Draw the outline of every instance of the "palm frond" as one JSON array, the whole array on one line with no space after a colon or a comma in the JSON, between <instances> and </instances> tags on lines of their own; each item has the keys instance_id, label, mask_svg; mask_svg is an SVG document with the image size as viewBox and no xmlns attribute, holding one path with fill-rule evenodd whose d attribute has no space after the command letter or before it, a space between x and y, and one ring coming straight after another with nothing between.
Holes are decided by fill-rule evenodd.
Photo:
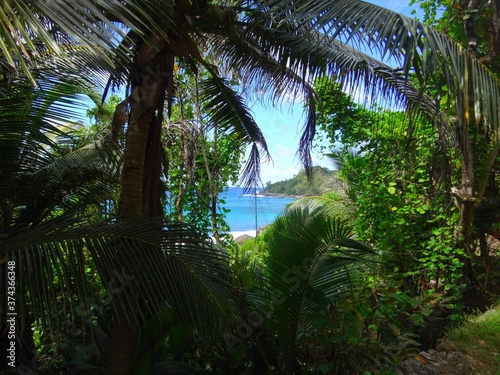
<instances>
[{"instance_id":1,"label":"palm frond","mask_svg":"<svg viewBox=\"0 0 500 375\"><path fill-rule=\"evenodd\" d=\"M32 228L0 242L0 256L16 263L18 289L28 291L20 294L19 314L27 314L26 307L49 327L56 323L56 311L61 308L61 298L68 313L75 315L73 309L78 303L83 310L87 309L87 283L84 264L90 261L95 265L115 307L120 306L139 312L139 316L128 316L135 323L143 322L150 316L167 308L173 310L181 321L195 328L199 336L208 337L230 325L233 300L226 255L214 249L209 239L203 238L184 224L166 223L161 220L109 221L84 226L82 219L60 218ZM1 315L5 316L5 305Z\"/></svg>"},{"instance_id":2,"label":"palm frond","mask_svg":"<svg viewBox=\"0 0 500 375\"><path fill-rule=\"evenodd\" d=\"M253 189L262 184L260 175L261 159L260 155L260 151L256 144L252 145L252 146L245 165L241 172L240 176L241 183L243 187L243 194L249 194Z\"/></svg>"},{"instance_id":3,"label":"palm frond","mask_svg":"<svg viewBox=\"0 0 500 375\"><path fill-rule=\"evenodd\" d=\"M53 54L62 58L66 58L65 44L79 44L84 47L89 60L102 61L109 69L113 69L115 55L122 60L130 58L129 50L114 48L127 36L124 29L130 28L139 36L152 31L158 35L165 35L165 25L171 20L172 4L158 3L138 0L126 3L118 2L96 2L88 0L27 1L15 0L1 4L0 17L2 21L0 51L1 58L12 71L22 71L32 82L36 81L31 73L32 62L45 53ZM159 14L164 17L157 18L151 16Z\"/></svg>"},{"instance_id":4,"label":"palm frond","mask_svg":"<svg viewBox=\"0 0 500 375\"><path fill-rule=\"evenodd\" d=\"M350 228L341 221L323 211L316 210L315 214L307 209L299 207L288 210L275 221L268 236L269 256L266 269L268 274L267 285L270 295L274 320L269 322L270 328L276 332L283 347L289 369L294 359L294 349L298 334L308 328L313 315L326 308L328 303L349 294L356 278L357 267L364 258L376 254L370 247L357 241L350 239Z\"/></svg>"},{"instance_id":5,"label":"palm frond","mask_svg":"<svg viewBox=\"0 0 500 375\"><path fill-rule=\"evenodd\" d=\"M365 161L363 158L363 154L355 149L349 148L346 153L340 152L332 152L324 156L330 159L336 168L336 169L341 170L346 162L355 167L353 168L344 175L349 189L349 185L357 185L359 182L359 177L355 171L361 171L363 170L362 166Z\"/></svg>"},{"instance_id":6,"label":"palm frond","mask_svg":"<svg viewBox=\"0 0 500 375\"><path fill-rule=\"evenodd\" d=\"M56 170L62 173L66 172L70 173L78 169L93 171L101 171L101 173L109 175L112 178L118 179L120 174L120 168L122 151L117 144L108 137L101 140L85 144L78 144L78 139L76 139L77 144L73 145L73 147L62 155L49 163L42 167L47 170Z\"/></svg>"},{"instance_id":7,"label":"palm frond","mask_svg":"<svg viewBox=\"0 0 500 375\"><path fill-rule=\"evenodd\" d=\"M329 216L336 217L340 219L348 221L353 219L353 214L352 209L339 202L324 196L308 196L299 199L291 203L285 210L295 210L297 209L307 211L312 215L323 214Z\"/></svg>"},{"instance_id":8,"label":"palm frond","mask_svg":"<svg viewBox=\"0 0 500 375\"><path fill-rule=\"evenodd\" d=\"M423 91L414 87L406 74L399 68L394 68L380 60L322 32L312 28L299 27L293 16L289 21L285 16L277 25L275 14L264 13L260 17L251 12L245 21L253 26L241 32L239 38L215 36L212 41L214 46L211 50L215 54L222 56L224 70L237 67L238 74L247 93L256 92L259 98L270 97L275 105L287 97L308 99L307 118L301 139L298 153L301 161L308 171L311 163L310 153L315 132L315 117L317 102L314 91L308 84L316 78L327 74L352 90L366 90L365 96L375 102L380 98L393 105L406 105L410 113L418 111L436 123L443 135L443 142L450 142L453 135L444 116L439 110L435 101L431 100Z\"/></svg>"},{"instance_id":9,"label":"palm frond","mask_svg":"<svg viewBox=\"0 0 500 375\"><path fill-rule=\"evenodd\" d=\"M228 82L214 75L200 83L200 97L203 102L203 106L206 113L207 125L212 128L217 128L232 135L235 141L250 144L252 144L250 156L244 169L242 175L243 187L248 188L254 185L259 180L261 156L271 159L265 139L260 129L240 96L229 86Z\"/></svg>"},{"instance_id":10,"label":"palm frond","mask_svg":"<svg viewBox=\"0 0 500 375\"><path fill-rule=\"evenodd\" d=\"M37 86L33 87L22 74L17 75L16 84L6 84L0 85L0 103L2 107L0 114L0 140L4 156L1 169L10 168L19 169L18 164L29 171L43 164L50 162L53 151L59 148L57 143L58 137L64 137L67 130L63 125L71 127L80 121L85 121L85 114L82 110L82 95L93 96L95 85L101 85L105 81L102 73L90 67L82 70L79 64L68 66L67 61L55 58L41 62L32 73L37 80ZM64 71L65 75L60 75L58 71ZM75 61L80 59L76 53Z\"/></svg>"},{"instance_id":11,"label":"palm frond","mask_svg":"<svg viewBox=\"0 0 500 375\"><path fill-rule=\"evenodd\" d=\"M308 72L304 63L308 58L307 56L303 61L289 59L298 63L294 70L286 64L287 56L280 56L281 60L277 59L279 53L273 50L278 48L283 53L283 48L276 37L277 33L270 30L261 31L260 25L247 29L243 28L237 36L223 37L216 35L209 39L211 43L210 52L219 57L222 65L222 70L235 70L240 80L244 92L247 97L255 96L260 101L270 100L273 105L281 105L287 101L307 98L309 105L306 115L307 119L300 142L298 155L309 176L312 164L310 153L315 130L315 115L316 97L313 89L306 78Z\"/></svg>"},{"instance_id":12,"label":"palm frond","mask_svg":"<svg viewBox=\"0 0 500 375\"><path fill-rule=\"evenodd\" d=\"M422 90L415 87L405 71L399 67L394 67L360 49L358 45L354 47L325 33L321 30L311 29L303 30L299 28L293 29L295 18L284 19L280 22L281 28L271 28L273 17L269 17L269 24L259 24L252 28L262 39L276 41L280 47L269 46L277 60L282 59L289 61L288 65L297 75L303 72L303 66L307 66L307 79L311 81L326 74L332 78L340 81L343 87L347 88L353 92L357 90L363 90L366 98L376 102L380 99L394 105L406 106L410 111L418 110L442 128L446 127L447 123L440 112L435 101L426 95ZM262 36L267 34L266 39Z\"/></svg>"},{"instance_id":13,"label":"palm frond","mask_svg":"<svg viewBox=\"0 0 500 375\"><path fill-rule=\"evenodd\" d=\"M448 104L453 111L452 116L457 116L463 124L469 124L469 115L475 113L482 120L494 127L498 143L500 115L498 107L491 99L500 97L500 81L483 65L456 42L421 22L381 7L359 0L349 0L309 2L305 1L291 2L275 0L262 3L261 21L276 19L283 23L295 24L306 30L314 30L343 43L350 43L357 49L366 49L378 55L381 60L388 61L395 69L399 68L405 77L414 72L423 88L437 78L448 88L451 96ZM474 108L468 108L468 102L473 94ZM473 82L474 93L468 92Z\"/></svg>"},{"instance_id":14,"label":"palm frond","mask_svg":"<svg viewBox=\"0 0 500 375\"><path fill-rule=\"evenodd\" d=\"M81 142L74 132L76 125L72 122L84 117L81 108L81 94L88 94L93 81L100 76L93 71L93 79L78 76L74 70L68 70L67 62L59 59L51 59L56 64L52 66L46 61L42 61L35 72L38 80L38 87L33 87L22 74L18 75L20 82L14 85L0 95L0 144L2 148L0 187L1 197L0 203L3 217L1 224L2 230L7 232L38 223L54 214L71 209L82 209L90 203L97 207L101 204L100 199L109 199L109 195L116 187L119 158L119 151L114 144L104 142L100 144L89 145L77 144ZM56 69L63 69L67 71L66 75L59 76Z\"/></svg>"},{"instance_id":15,"label":"palm frond","mask_svg":"<svg viewBox=\"0 0 500 375\"><path fill-rule=\"evenodd\" d=\"M313 142L316 132L316 101L314 95L311 93L309 93L308 107L308 116L301 138L300 138L298 154L301 161L305 169L308 181L312 181L312 169L313 163L311 154L313 146Z\"/></svg>"},{"instance_id":16,"label":"palm frond","mask_svg":"<svg viewBox=\"0 0 500 375\"><path fill-rule=\"evenodd\" d=\"M98 215L109 214L103 207L103 202L111 201L118 187L120 167L119 152L114 144L109 144L104 146L94 147L86 147L59 158L44 166L39 165L35 172L19 170L5 173L0 180L0 210L2 214L0 221L0 228L4 234L12 234L56 216L66 213L92 210Z\"/></svg>"}]
</instances>

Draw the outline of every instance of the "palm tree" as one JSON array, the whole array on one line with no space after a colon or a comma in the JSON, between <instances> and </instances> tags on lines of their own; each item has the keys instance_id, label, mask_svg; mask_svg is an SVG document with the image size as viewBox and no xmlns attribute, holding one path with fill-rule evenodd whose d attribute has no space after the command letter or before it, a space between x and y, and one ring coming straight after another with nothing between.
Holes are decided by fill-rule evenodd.
<instances>
[{"instance_id":1,"label":"palm tree","mask_svg":"<svg viewBox=\"0 0 500 375\"><path fill-rule=\"evenodd\" d=\"M11 259L15 261L16 285L15 299L19 320L18 360L25 364L33 363L28 358L33 355L20 349L30 347L32 319L40 319L45 329L52 330L59 324L60 309L74 316L78 308L74 308L77 303L85 310L88 306L89 281L85 274L85 264L91 264L97 269L109 292L126 299L117 302L127 306L130 301L137 301L135 292L142 296L147 309L140 311L142 321L164 310L167 305L175 311L181 322L196 326L196 333L202 337L208 337L229 321L226 304L231 300L224 255L214 249L188 226L156 220L117 223L112 212L101 213L102 203L112 198L118 187L122 150L107 136L97 142L91 137L82 137L73 133L70 125L61 123L71 107L77 107L78 94L88 89L88 82L80 82L67 69L64 77L55 76L41 64L38 71L32 70L32 76L37 78L38 87L18 85L6 91L0 100L2 110L0 114L0 141L3 155L0 172L1 241L0 248L2 273L6 272ZM7 296L3 292L0 315L5 318L8 311ZM139 285L156 287L147 291L129 287L135 281ZM63 305L58 301L61 293L69 299ZM51 62L54 69L59 67L57 58ZM148 273L153 268L160 281ZM7 338L7 330L3 330L2 341ZM130 275L138 275L143 280L137 281ZM150 254L141 260L137 254ZM2 290L7 290L4 279ZM121 257L116 255L119 248Z\"/></svg>"},{"instance_id":2,"label":"palm tree","mask_svg":"<svg viewBox=\"0 0 500 375\"><path fill-rule=\"evenodd\" d=\"M464 49L438 32L414 20L369 3L351 0L325 1L277 1L255 2L250 1L222 2L192 1L154 2L140 0L106 3L81 0L75 2L29 2L13 1L3 5L10 12L4 12L3 21L14 26L22 25L20 35L11 31L17 27L3 28L2 58L11 72L19 68L29 73L32 57L48 50L63 56L65 51L58 42L79 42L87 52L82 62L98 60L101 66L109 66L111 60L112 84L127 83L129 94L118 110L114 126L118 129L124 125L127 129L121 189L120 214L127 219L162 215L159 200L155 195L161 182L157 166L161 151L159 139L162 116L168 113L175 96L172 77L176 59L180 59L191 65L194 73L201 64L211 75L200 88L202 97L207 98L210 122L240 136L242 140L253 144L250 162L244 174L246 183L256 181L261 151L267 155L266 144L242 97L228 86L224 72L236 71L241 82L253 88L255 92L267 92L275 104L288 94L308 97L310 105L298 153L306 167L311 165L310 150L315 131L315 96L310 84L314 78L326 75L336 77L353 88L362 88L373 100L383 97L404 103L410 111L419 111L436 123L443 143L453 143L454 135L447 118L454 117L457 131L466 131L471 122L471 108L488 120L479 123L496 129L492 145L496 153L500 143L498 133L499 113L494 98L499 97L500 85L491 73ZM436 100L426 94L437 78L443 79L450 93L448 112L440 112ZM112 363L125 363L131 352L122 350ZM480 200L481 188L471 192L468 186L467 195ZM464 203L462 215L470 217L470 203ZM366 49L378 53L379 59L366 54ZM128 328L124 316L116 320ZM416 78L417 86L407 77L411 74Z\"/></svg>"},{"instance_id":3,"label":"palm tree","mask_svg":"<svg viewBox=\"0 0 500 375\"><path fill-rule=\"evenodd\" d=\"M275 332L282 348L283 362L287 374L296 373L297 359L296 344L312 328L311 324L316 316L333 304L350 296L355 286L360 267L376 254L370 247L351 238L352 229L336 213L332 214L331 207L315 206L312 200L308 199L290 208L272 224L266 238L269 249L269 255L264 272L267 276L265 287L269 299L267 311L272 311L272 318L266 322L271 332Z\"/></svg>"}]
</instances>

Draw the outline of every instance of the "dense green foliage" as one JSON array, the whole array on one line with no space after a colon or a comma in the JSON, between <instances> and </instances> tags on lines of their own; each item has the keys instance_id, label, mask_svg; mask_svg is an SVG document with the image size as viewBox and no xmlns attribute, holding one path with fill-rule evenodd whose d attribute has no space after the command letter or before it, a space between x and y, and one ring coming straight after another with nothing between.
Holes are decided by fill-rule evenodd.
<instances>
[{"instance_id":1,"label":"dense green foliage","mask_svg":"<svg viewBox=\"0 0 500 375\"><path fill-rule=\"evenodd\" d=\"M499 36L497 35L500 13L497 5L484 0L473 1L469 0L411 0L410 4L418 4L424 12L424 21L441 31L451 36L472 52L497 75L500 70L500 60L498 40Z\"/></svg>"},{"instance_id":2,"label":"dense green foliage","mask_svg":"<svg viewBox=\"0 0 500 375\"><path fill-rule=\"evenodd\" d=\"M356 210L355 229L358 237L384 251L384 256L391 260L391 268L397 273L396 278L404 278L406 287L418 294L429 288L431 282L433 290L442 292L443 298L460 298L459 291L464 281L464 265L468 255L457 240L460 211L455 199L450 195L451 187L460 182L460 156L455 150L435 149L440 139L434 127L422 118L411 119L398 112L370 112L355 105L351 100L348 107L357 109L358 113L353 119L372 118L369 123L362 120L341 122L331 109L339 96L344 102L349 100L336 84L327 84L323 81L317 83L317 90L321 94L325 108L331 108L319 114L320 124L333 144L341 139L343 147L333 155L341 168L341 174L349 186L349 196ZM482 282L496 284L491 279L485 278ZM475 266L482 267L482 260L477 259Z\"/></svg>"},{"instance_id":3,"label":"dense green foliage","mask_svg":"<svg viewBox=\"0 0 500 375\"><path fill-rule=\"evenodd\" d=\"M457 111L449 113L450 128L454 131L452 143L440 146L448 150L453 148L457 151L449 172L445 170L452 182L451 192L459 210L458 224L455 228L457 241L464 250L468 258L463 273L471 295L477 297L478 291L471 291L473 285L481 285L479 293L485 300L490 293L497 294L498 274L497 258L494 244L498 238L498 230L500 219L500 176L498 172L500 166L498 129L490 128L487 119L480 115L481 109L472 105L471 100L464 102L463 112L467 118L464 124L457 123ZM498 76L500 72L500 8L493 2L482 0L461 0L457 1L439 0L431 1L411 1L419 4L424 11L424 21L458 41L469 54L476 57L494 75ZM444 84L441 78L435 77L435 96L441 99L440 105L442 109L453 99L449 97L448 86ZM468 80L468 85L464 88L470 99L480 94L475 87L478 77L474 76L474 81ZM467 65L467 77L473 74L471 67Z\"/></svg>"}]
</instances>

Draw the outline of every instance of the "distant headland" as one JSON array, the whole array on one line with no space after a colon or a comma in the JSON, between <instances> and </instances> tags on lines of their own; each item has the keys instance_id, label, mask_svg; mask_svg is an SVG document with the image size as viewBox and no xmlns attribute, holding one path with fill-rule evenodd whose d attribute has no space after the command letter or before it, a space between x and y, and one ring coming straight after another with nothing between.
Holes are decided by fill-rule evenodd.
<instances>
[{"instance_id":1,"label":"distant headland","mask_svg":"<svg viewBox=\"0 0 500 375\"><path fill-rule=\"evenodd\" d=\"M305 170L301 170L297 175L290 179L273 183L267 181L265 188L258 194L267 197L300 198L305 196L320 195L331 191L340 189L342 184L338 176L338 171L333 171L323 167L316 166L312 168L313 177L311 182L308 181Z\"/></svg>"}]
</instances>

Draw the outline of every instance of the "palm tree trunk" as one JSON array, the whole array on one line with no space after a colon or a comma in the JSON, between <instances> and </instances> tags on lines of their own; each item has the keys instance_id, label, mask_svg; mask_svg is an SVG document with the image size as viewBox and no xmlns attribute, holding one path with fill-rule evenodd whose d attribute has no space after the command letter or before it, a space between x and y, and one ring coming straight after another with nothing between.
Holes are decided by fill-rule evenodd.
<instances>
[{"instance_id":1,"label":"palm tree trunk","mask_svg":"<svg viewBox=\"0 0 500 375\"><path fill-rule=\"evenodd\" d=\"M143 187L145 166L147 142L151 120L151 110L136 114L139 110L136 111L132 108L131 118L126 138L126 143L123 161L123 168L121 192L119 207L120 215L127 219L139 218L143 216ZM140 107L140 104L135 105Z\"/></svg>"},{"instance_id":2,"label":"palm tree trunk","mask_svg":"<svg viewBox=\"0 0 500 375\"><path fill-rule=\"evenodd\" d=\"M457 137L460 144L461 162L461 170L462 170L460 195L460 212L461 212L459 225L461 233L461 239L469 254L471 247L471 242L472 226L475 208L474 185L475 179L474 172L473 151L469 131L466 126L462 126L458 125L457 132Z\"/></svg>"},{"instance_id":3,"label":"palm tree trunk","mask_svg":"<svg viewBox=\"0 0 500 375\"><path fill-rule=\"evenodd\" d=\"M152 212L144 203L146 180L145 176L148 147L148 140L151 135L152 125L157 119L155 115L158 109L162 110L165 93L165 85L160 76L154 76L146 69L157 60L165 44L160 42L153 37L150 43L144 43L139 53L137 60L139 83L132 88L130 99L131 106L123 162L122 182L119 206L120 216L125 219L135 219L147 216ZM111 344L110 351L106 366L106 375L129 375L133 365L132 361L135 353L137 328L135 318L137 314L137 303L132 303L122 309L115 312L111 337ZM129 288L121 288L120 293L129 295L115 295L118 307L121 301L140 298L136 295L131 295ZM153 157L148 160L154 163L157 158Z\"/></svg>"},{"instance_id":4,"label":"palm tree trunk","mask_svg":"<svg viewBox=\"0 0 500 375\"><path fill-rule=\"evenodd\" d=\"M122 185L119 208L121 216L127 219L135 219L143 216L143 187L147 140L149 130L151 111L140 112L137 107L132 111L126 138L126 142L122 180ZM128 309L124 309L115 312L111 337L110 351L106 366L106 375L128 375L131 370L135 346L135 337L136 331L135 322L132 322L135 312ZM117 294L116 299L118 306L120 301L132 296L121 296ZM119 293L125 293L129 288L120 288Z\"/></svg>"},{"instance_id":5,"label":"palm tree trunk","mask_svg":"<svg viewBox=\"0 0 500 375\"><path fill-rule=\"evenodd\" d=\"M127 314L125 312L117 313L115 312L113 327L111 334L110 353L107 361L105 373L109 375L126 375L130 374L132 366L132 358L134 354L136 346L135 344L136 330L136 324L127 318Z\"/></svg>"},{"instance_id":6,"label":"palm tree trunk","mask_svg":"<svg viewBox=\"0 0 500 375\"><path fill-rule=\"evenodd\" d=\"M162 163L166 158L161 141L161 134L163 119L163 108L160 104L155 112L151 121L150 131L147 143L143 188L143 216L150 217L163 217L164 213L163 202L162 198L165 192L163 183L161 179L162 169Z\"/></svg>"}]
</instances>

